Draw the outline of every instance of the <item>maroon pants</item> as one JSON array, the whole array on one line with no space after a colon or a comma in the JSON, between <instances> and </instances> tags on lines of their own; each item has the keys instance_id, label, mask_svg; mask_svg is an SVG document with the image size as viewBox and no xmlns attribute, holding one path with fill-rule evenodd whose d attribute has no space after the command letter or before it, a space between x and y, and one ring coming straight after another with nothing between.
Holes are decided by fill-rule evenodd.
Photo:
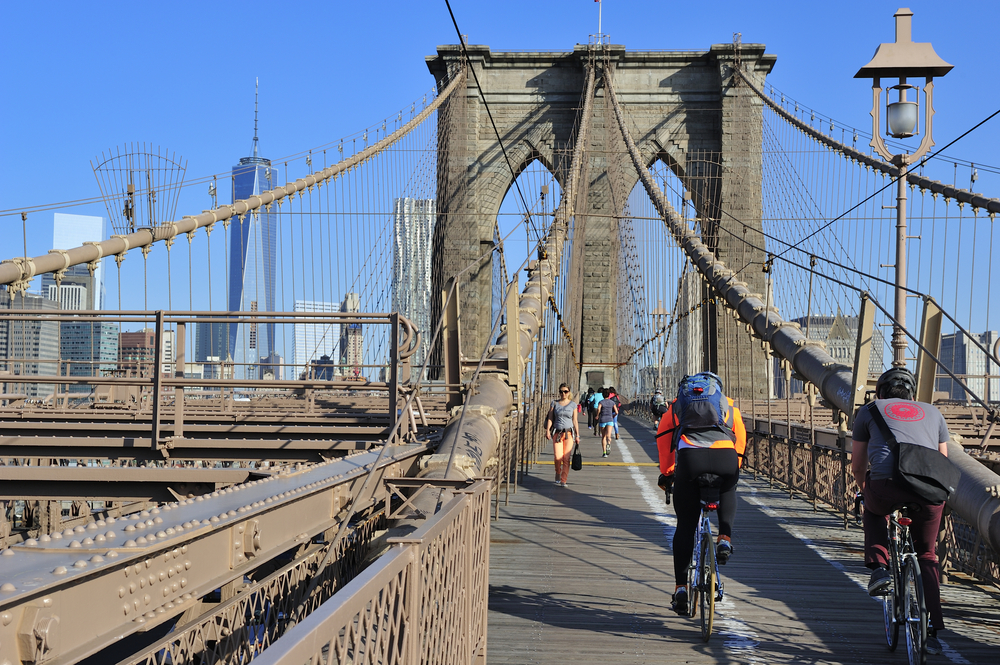
<instances>
[{"instance_id":1,"label":"maroon pants","mask_svg":"<svg viewBox=\"0 0 1000 665\"><path fill-rule=\"evenodd\" d=\"M944 504L931 505L908 490L901 487L890 479L872 480L867 478L864 492L864 509L863 522L865 537L865 564L869 569L880 565L890 567L888 549L888 523L887 516L893 508L905 503L921 504L922 508L915 513L911 511L908 515L912 520L910 530L920 567L926 604L932 627L938 630L944 629L940 597L940 571L935 550Z\"/></svg>"}]
</instances>

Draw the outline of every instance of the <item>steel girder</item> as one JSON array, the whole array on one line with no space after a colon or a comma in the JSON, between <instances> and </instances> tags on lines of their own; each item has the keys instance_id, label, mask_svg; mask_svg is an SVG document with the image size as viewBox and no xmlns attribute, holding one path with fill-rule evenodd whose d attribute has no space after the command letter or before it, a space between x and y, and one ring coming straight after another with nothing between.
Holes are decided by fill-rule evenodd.
<instances>
[{"instance_id":1,"label":"steel girder","mask_svg":"<svg viewBox=\"0 0 1000 665\"><path fill-rule=\"evenodd\" d=\"M93 653L125 636L160 625L198 603L199 598L340 524L349 505L358 514L387 499L384 479L412 475L426 444L394 446L374 470L378 452L364 452L324 464L292 468L273 476L117 519L111 518L29 540L0 552L0 662L70 663ZM358 495L368 473L376 473L364 496Z\"/></svg>"}]
</instances>

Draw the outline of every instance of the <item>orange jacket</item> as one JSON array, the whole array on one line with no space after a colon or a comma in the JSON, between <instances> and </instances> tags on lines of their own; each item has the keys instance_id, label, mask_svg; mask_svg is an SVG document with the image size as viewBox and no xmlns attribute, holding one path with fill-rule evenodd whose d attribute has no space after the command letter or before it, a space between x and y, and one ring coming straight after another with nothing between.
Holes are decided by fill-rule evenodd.
<instances>
[{"instance_id":1,"label":"orange jacket","mask_svg":"<svg viewBox=\"0 0 1000 665\"><path fill-rule=\"evenodd\" d=\"M676 462L675 461L676 451L673 444L673 431L678 425L677 420L673 413L673 401L661 417L657 431L657 444L660 472L666 476L674 475ZM735 448L739 457L741 467L746 445L746 430L740 411L734 404L732 398L727 398L729 404L733 411L733 432L735 436L735 442L720 433L720 439L711 444L708 448ZM689 443L686 436L682 434L682 440Z\"/></svg>"}]
</instances>

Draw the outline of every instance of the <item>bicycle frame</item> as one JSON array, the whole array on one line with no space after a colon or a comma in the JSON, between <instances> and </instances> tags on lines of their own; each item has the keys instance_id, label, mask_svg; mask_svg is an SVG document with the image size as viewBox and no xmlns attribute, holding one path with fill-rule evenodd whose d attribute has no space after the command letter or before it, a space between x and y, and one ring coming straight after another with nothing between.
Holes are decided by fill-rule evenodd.
<instances>
[{"instance_id":1,"label":"bicycle frame","mask_svg":"<svg viewBox=\"0 0 1000 665\"><path fill-rule=\"evenodd\" d=\"M926 647L928 616L924 599L921 572L909 528L911 522L904 507L892 512L889 516L888 537L892 585L891 592L882 598L886 640L889 650L894 651L897 646L899 626L904 626L908 658L911 665L924 665L926 658Z\"/></svg>"},{"instance_id":2,"label":"bicycle frame","mask_svg":"<svg viewBox=\"0 0 1000 665\"><path fill-rule=\"evenodd\" d=\"M700 609L702 638L707 643L713 629L715 602L723 600L724 592L720 574L710 516L717 509L718 503L701 499L702 508L695 537L695 545L688 571L689 616L693 617L696 611L696 605Z\"/></svg>"}]
</instances>

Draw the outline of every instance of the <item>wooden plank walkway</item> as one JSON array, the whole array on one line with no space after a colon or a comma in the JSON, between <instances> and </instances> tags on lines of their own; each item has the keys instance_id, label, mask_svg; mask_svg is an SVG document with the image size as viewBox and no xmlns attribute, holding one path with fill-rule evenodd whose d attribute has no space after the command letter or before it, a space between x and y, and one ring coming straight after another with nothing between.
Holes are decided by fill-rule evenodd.
<instances>
[{"instance_id":1,"label":"wooden plank walkway","mask_svg":"<svg viewBox=\"0 0 1000 665\"><path fill-rule=\"evenodd\" d=\"M825 511L814 512L811 504L745 475L741 482L733 558L722 570L727 599L717 608L716 632L707 645L701 642L697 619L680 618L668 609L673 586L670 545L674 514L655 485L658 473L652 429L644 423L623 418L621 437L608 460L601 459L599 439L584 433L584 470L571 473L568 488L554 486L552 464L534 465L491 529L488 663L583 665L615 663L906 663L905 645L892 654L885 648L880 605L864 592L868 574L862 563L860 528L844 530L839 516ZM1000 594L966 583L950 583L944 589L946 623L944 655L928 657L928 663L967 663L996 665L1000 660Z\"/></svg>"}]
</instances>

